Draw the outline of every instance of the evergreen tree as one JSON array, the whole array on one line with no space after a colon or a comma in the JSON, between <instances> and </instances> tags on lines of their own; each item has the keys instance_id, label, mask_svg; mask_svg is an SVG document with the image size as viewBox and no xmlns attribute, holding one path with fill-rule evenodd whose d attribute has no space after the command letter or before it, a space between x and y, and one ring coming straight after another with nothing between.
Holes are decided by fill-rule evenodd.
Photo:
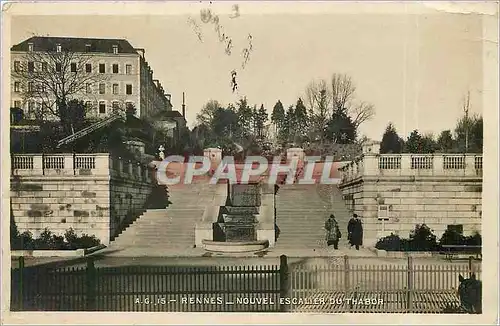
<instances>
[{"instance_id":1,"label":"evergreen tree","mask_svg":"<svg viewBox=\"0 0 500 326\"><path fill-rule=\"evenodd\" d=\"M402 141L397 132L393 124L389 123L383 135L382 140L380 146L380 154L393 153L401 153L402 149Z\"/></svg>"},{"instance_id":2,"label":"evergreen tree","mask_svg":"<svg viewBox=\"0 0 500 326\"><path fill-rule=\"evenodd\" d=\"M435 152L436 145L433 139L432 135L427 135L423 136L417 131L419 130L414 130L410 135L407 140L405 144L405 152L415 154L426 154Z\"/></svg>"},{"instance_id":3,"label":"evergreen tree","mask_svg":"<svg viewBox=\"0 0 500 326\"><path fill-rule=\"evenodd\" d=\"M274 125L275 129L275 133L279 141L282 137L284 124L285 124L285 111L283 105L279 99L274 106L273 109L271 116L271 121Z\"/></svg>"},{"instance_id":4,"label":"evergreen tree","mask_svg":"<svg viewBox=\"0 0 500 326\"><path fill-rule=\"evenodd\" d=\"M285 122L280 135L280 139L285 142L291 142L293 138L295 129L295 113L293 105L291 105L286 112L285 118Z\"/></svg>"},{"instance_id":5,"label":"evergreen tree","mask_svg":"<svg viewBox=\"0 0 500 326\"><path fill-rule=\"evenodd\" d=\"M306 134L306 133L308 126L308 115L307 110L301 98L299 98L296 104L294 113L296 126L296 138L300 139L299 142L302 142L302 140Z\"/></svg>"},{"instance_id":6,"label":"evergreen tree","mask_svg":"<svg viewBox=\"0 0 500 326\"><path fill-rule=\"evenodd\" d=\"M342 144L353 143L356 138L356 127L351 119L344 111L340 110L335 110L330 121L329 122L323 139L329 139L336 143Z\"/></svg>"},{"instance_id":7,"label":"evergreen tree","mask_svg":"<svg viewBox=\"0 0 500 326\"><path fill-rule=\"evenodd\" d=\"M268 115L266 110L263 105L262 103L260 108L257 112L255 117L256 117L257 137L262 141L263 137L264 126L268 119Z\"/></svg>"},{"instance_id":8,"label":"evergreen tree","mask_svg":"<svg viewBox=\"0 0 500 326\"><path fill-rule=\"evenodd\" d=\"M447 153L452 151L454 147L454 142L451 131L449 130L445 130L440 133L440 134L437 140L437 142L436 147L438 151L443 153Z\"/></svg>"},{"instance_id":9,"label":"evergreen tree","mask_svg":"<svg viewBox=\"0 0 500 326\"><path fill-rule=\"evenodd\" d=\"M463 117L458 121L455 129L456 141L456 151L461 152L478 153L482 153L483 141L483 120L482 116L475 115L467 117Z\"/></svg>"},{"instance_id":10,"label":"evergreen tree","mask_svg":"<svg viewBox=\"0 0 500 326\"><path fill-rule=\"evenodd\" d=\"M248 104L246 97L241 99L237 104L237 109L236 111L238 118L239 125L241 129L241 137L248 137L252 133L253 119L253 110Z\"/></svg>"}]
</instances>

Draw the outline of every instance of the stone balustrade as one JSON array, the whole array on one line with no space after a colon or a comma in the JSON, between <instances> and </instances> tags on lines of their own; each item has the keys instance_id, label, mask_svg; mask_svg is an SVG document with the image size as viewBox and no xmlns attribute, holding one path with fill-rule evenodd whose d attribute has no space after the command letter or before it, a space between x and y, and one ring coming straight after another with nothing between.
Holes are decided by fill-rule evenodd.
<instances>
[{"instance_id":1,"label":"stone balustrade","mask_svg":"<svg viewBox=\"0 0 500 326\"><path fill-rule=\"evenodd\" d=\"M481 177L482 173L483 159L482 154L365 154L346 164L340 168L342 183L348 183L362 177L393 176L420 176L453 177L476 176Z\"/></svg>"},{"instance_id":2,"label":"stone balustrade","mask_svg":"<svg viewBox=\"0 0 500 326\"><path fill-rule=\"evenodd\" d=\"M79 154L64 153L62 154L11 154L11 174L14 176L84 176L88 175L97 176L125 176L148 182L152 180L147 166L143 164L118 157L111 157L109 153Z\"/></svg>"}]
</instances>

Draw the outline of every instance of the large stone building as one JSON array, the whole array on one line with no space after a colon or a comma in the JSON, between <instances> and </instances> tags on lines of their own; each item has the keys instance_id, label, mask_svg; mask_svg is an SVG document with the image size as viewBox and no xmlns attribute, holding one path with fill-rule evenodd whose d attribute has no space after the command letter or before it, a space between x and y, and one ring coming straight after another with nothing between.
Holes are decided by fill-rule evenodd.
<instances>
[{"instance_id":1,"label":"large stone building","mask_svg":"<svg viewBox=\"0 0 500 326\"><path fill-rule=\"evenodd\" d=\"M23 109L25 119L35 119L39 112L45 118L51 114L42 114L49 108L56 109L55 92L63 93L65 99L76 99L85 101L88 109L87 114L99 117L105 117L118 107L125 108L129 105L136 107L136 117L150 117L161 111L171 111L170 94L166 93L159 81L153 77L153 72L145 57L145 50L135 48L125 39L70 38L66 37L32 37L11 48L12 83L11 88L11 107Z\"/></svg>"}]
</instances>

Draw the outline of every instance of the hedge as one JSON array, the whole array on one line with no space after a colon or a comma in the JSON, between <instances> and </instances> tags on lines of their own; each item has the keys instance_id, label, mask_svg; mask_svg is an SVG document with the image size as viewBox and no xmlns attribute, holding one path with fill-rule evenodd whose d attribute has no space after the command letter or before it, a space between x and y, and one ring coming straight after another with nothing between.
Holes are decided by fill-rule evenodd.
<instances>
[{"instance_id":1,"label":"hedge","mask_svg":"<svg viewBox=\"0 0 500 326\"><path fill-rule=\"evenodd\" d=\"M88 248L96 246L100 244L100 240L95 237L84 234L78 237L71 227L63 236L56 235L47 229L46 228L38 238L33 238L32 233L28 231L21 233L17 232L17 229L11 232L11 250L72 250Z\"/></svg>"},{"instance_id":2,"label":"hedge","mask_svg":"<svg viewBox=\"0 0 500 326\"><path fill-rule=\"evenodd\" d=\"M389 251L440 251L444 245L481 245L481 235L477 233L471 236L464 236L460 233L454 230L448 229L438 242L432 230L425 224L417 225L411 233L408 239L392 234L378 240L375 247L377 249Z\"/></svg>"}]
</instances>

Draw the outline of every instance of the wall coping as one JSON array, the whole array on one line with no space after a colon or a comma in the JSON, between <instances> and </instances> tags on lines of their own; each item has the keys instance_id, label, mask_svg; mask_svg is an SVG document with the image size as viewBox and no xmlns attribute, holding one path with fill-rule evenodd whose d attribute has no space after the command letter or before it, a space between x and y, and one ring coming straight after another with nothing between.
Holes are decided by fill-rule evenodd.
<instances>
[{"instance_id":1,"label":"wall coping","mask_svg":"<svg viewBox=\"0 0 500 326\"><path fill-rule=\"evenodd\" d=\"M56 153L52 154L38 153L32 153L28 154L11 154L11 176L22 176L37 177L44 180L52 177L69 178L84 177L94 179L98 176L116 177L121 176L146 182L151 182L150 169L148 165L143 163L117 157L113 157L108 153Z\"/></svg>"},{"instance_id":2,"label":"wall coping","mask_svg":"<svg viewBox=\"0 0 500 326\"><path fill-rule=\"evenodd\" d=\"M463 182L482 183L482 177L476 176L410 176L360 176L360 177L339 183L339 187L340 189L344 188L361 183L374 182L378 183L379 182L428 182L451 183L456 183L458 179Z\"/></svg>"},{"instance_id":3,"label":"wall coping","mask_svg":"<svg viewBox=\"0 0 500 326\"><path fill-rule=\"evenodd\" d=\"M374 177L384 178L389 177L411 177L415 178L432 177L437 178L441 177L454 179L468 177L482 178L483 162L483 154L479 153L449 153L415 154L408 153L396 154L370 154L366 153L357 157L350 162L342 166L338 169L341 173L342 177L342 183L347 183L359 178Z\"/></svg>"},{"instance_id":4,"label":"wall coping","mask_svg":"<svg viewBox=\"0 0 500 326\"><path fill-rule=\"evenodd\" d=\"M441 252L437 251L389 251L373 248L375 247L370 247L369 250L376 254L378 257L397 258L405 258L409 257L420 258L444 258L444 256ZM458 258L467 258L474 255L464 254L457 254Z\"/></svg>"},{"instance_id":5,"label":"wall coping","mask_svg":"<svg viewBox=\"0 0 500 326\"><path fill-rule=\"evenodd\" d=\"M100 245L89 248L85 248L73 250L11 250L11 256L14 257L83 257L87 255L107 247L104 245Z\"/></svg>"}]
</instances>

